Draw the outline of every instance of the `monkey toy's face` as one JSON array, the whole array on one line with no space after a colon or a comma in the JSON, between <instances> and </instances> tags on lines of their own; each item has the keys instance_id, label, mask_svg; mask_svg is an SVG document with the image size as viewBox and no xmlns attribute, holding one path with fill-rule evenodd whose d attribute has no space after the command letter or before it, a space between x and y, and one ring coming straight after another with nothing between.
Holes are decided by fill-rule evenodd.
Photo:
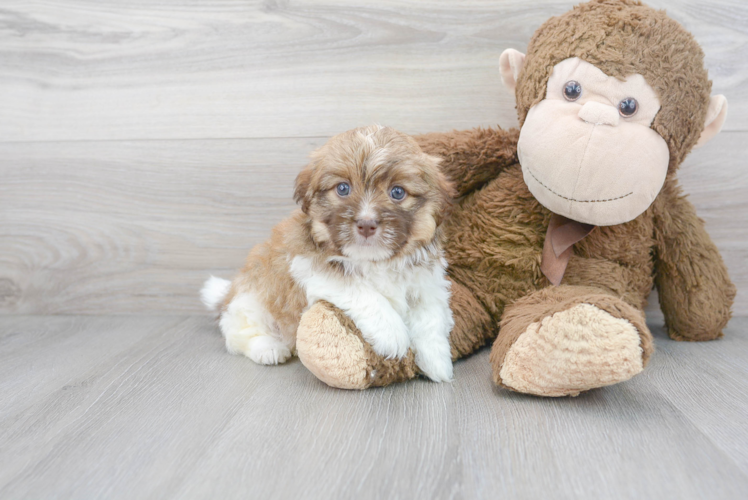
<instances>
[{"instance_id":1,"label":"monkey toy's face","mask_svg":"<svg viewBox=\"0 0 748 500\"><path fill-rule=\"evenodd\" d=\"M556 65L548 81L545 99L532 107L528 113L519 138L518 153L525 181L533 195L549 210L577 221L595 225L611 225L631 220L648 208L659 192L667 174L669 159L668 146L662 137L650 127L660 107L658 97L641 75L632 75L622 81L604 74L600 69L578 58L569 58Z\"/></svg>"},{"instance_id":2,"label":"monkey toy's face","mask_svg":"<svg viewBox=\"0 0 748 500\"><path fill-rule=\"evenodd\" d=\"M671 163L671 153L667 141L652 126L661 108L659 96L643 75L634 73L622 78L611 77L594 65L577 57L571 57L554 64L545 88L539 88L536 102L529 107L522 125L517 149L525 183L538 201L552 212L583 223L602 226L621 224L632 220L648 209L662 188ZM727 106L724 96L715 96L699 105L707 106L706 121L697 146L707 141L717 133L724 122ZM514 90L525 62L525 55L509 48L502 55L500 60L502 80L510 90ZM702 110L683 110L690 114Z\"/></svg>"}]
</instances>

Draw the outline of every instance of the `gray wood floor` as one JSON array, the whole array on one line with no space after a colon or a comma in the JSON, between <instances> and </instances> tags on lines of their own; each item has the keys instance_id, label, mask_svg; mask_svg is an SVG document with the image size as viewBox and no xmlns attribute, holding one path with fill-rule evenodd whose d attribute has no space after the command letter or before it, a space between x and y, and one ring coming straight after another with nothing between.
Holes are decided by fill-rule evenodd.
<instances>
[{"instance_id":1,"label":"gray wood floor","mask_svg":"<svg viewBox=\"0 0 748 500\"><path fill-rule=\"evenodd\" d=\"M524 50L533 31L548 17L569 10L574 0L379 0L254 1L250 0L39 0L2 0L0 10L0 498L748 498L748 140L748 3L742 0L651 0L692 31L703 47L715 92L727 95L730 110L723 134L687 158L679 176L725 258L738 290L734 318L723 340L704 344L678 344L664 337L655 299L648 312L659 348L646 372L630 382L570 399L538 399L501 391L491 384L486 351L458 363L453 385L437 385L422 380L364 392L335 391L320 383L297 361L271 369L225 353L214 323L197 301L198 286L211 273L229 278L247 254L292 207L292 181L309 153L334 133L378 121L409 133L516 124L513 99L500 86L497 56L508 47Z\"/></svg>"},{"instance_id":2,"label":"gray wood floor","mask_svg":"<svg viewBox=\"0 0 748 500\"><path fill-rule=\"evenodd\" d=\"M576 398L542 399L502 391L491 383L487 349L456 364L455 383L439 385L423 380L362 392L334 390L318 381L296 360L280 367L264 367L225 352L213 319L193 316L0 316L0 498L489 498L619 498L740 499L748 492L748 436L745 431L748 412L748 319L734 319L723 340L702 344L673 342L654 326L658 350L645 373L624 384L596 390Z\"/></svg>"}]
</instances>

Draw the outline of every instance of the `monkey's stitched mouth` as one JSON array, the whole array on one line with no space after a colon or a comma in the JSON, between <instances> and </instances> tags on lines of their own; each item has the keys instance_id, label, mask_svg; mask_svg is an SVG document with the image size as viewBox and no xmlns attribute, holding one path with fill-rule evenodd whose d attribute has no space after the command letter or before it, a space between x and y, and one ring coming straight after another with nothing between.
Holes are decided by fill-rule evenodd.
<instances>
[{"instance_id":1,"label":"monkey's stitched mouth","mask_svg":"<svg viewBox=\"0 0 748 500\"><path fill-rule=\"evenodd\" d=\"M527 170L534 179L542 186L550 192L555 195L566 200L575 202L584 203L598 203L614 201L622 199L633 194L633 191L628 193L624 195L613 198L597 200L580 200L564 196L556 192L541 181L537 177L529 167Z\"/></svg>"}]
</instances>

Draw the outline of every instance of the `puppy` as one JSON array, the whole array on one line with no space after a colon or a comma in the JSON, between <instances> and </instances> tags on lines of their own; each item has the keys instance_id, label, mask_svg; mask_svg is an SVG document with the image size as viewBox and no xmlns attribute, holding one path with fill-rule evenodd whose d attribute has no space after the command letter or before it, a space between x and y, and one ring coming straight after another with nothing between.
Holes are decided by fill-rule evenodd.
<instances>
[{"instance_id":1,"label":"puppy","mask_svg":"<svg viewBox=\"0 0 748 500\"><path fill-rule=\"evenodd\" d=\"M453 196L452 188L438 168L439 159L424 154L413 139L390 128L371 126L346 132L335 137L311 155L311 162L296 178L295 199L302 207L274 228L270 240L253 248L242 271L232 282L213 277L206 282L201 292L203 301L211 309L220 309L220 327L230 353L242 353L259 364L284 363L294 353L296 332L302 313L316 301L326 300L338 307L351 318L377 353L390 358L404 356L412 346L418 367L433 381L449 381L452 376L451 354L448 339L453 323L449 302L449 283L445 277L446 262L442 253L439 227Z\"/></svg>"}]
</instances>

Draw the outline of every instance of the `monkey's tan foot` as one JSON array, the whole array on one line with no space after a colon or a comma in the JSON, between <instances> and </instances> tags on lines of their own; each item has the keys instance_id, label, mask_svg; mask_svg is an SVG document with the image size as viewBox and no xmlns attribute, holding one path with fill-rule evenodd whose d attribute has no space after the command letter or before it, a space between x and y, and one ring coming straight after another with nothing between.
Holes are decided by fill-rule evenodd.
<instances>
[{"instance_id":1,"label":"monkey's tan foot","mask_svg":"<svg viewBox=\"0 0 748 500\"><path fill-rule=\"evenodd\" d=\"M590 293L593 289L578 287L554 287L537 292L515 303L506 311L500 327L499 337L492 348L491 359L495 382L514 391L543 396L575 396L583 391L614 384L631 378L642 371L652 351L652 339L641 312L617 298L606 294Z\"/></svg>"},{"instance_id":2,"label":"monkey's tan foot","mask_svg":"<svg viewBox=\"0 0 748 500\"><path fill-rule=\"evenodd\" d=\"M301 362L319 379L330 386L343 389L364 389L374 386L381 386L414 378L418 374L412 350L404 358L387 360L374 352L372 348L363 338L353 322L344 313L328 302L321 301L312 306L302 317L297 332L296 349Z\"/></svg>"}]
</instances>

